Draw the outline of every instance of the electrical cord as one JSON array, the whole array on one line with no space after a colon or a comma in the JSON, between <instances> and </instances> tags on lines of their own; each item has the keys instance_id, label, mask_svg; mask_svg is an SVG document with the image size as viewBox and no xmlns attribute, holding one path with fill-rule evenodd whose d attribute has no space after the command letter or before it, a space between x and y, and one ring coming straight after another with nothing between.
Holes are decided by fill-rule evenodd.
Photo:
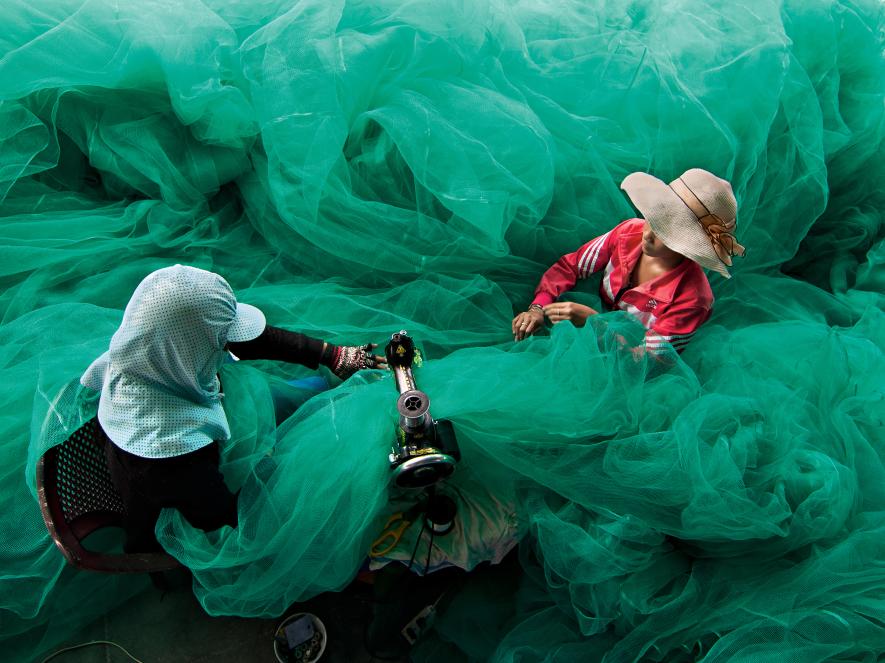
<instances>
[{"instance_id":1,"label":"electrical cord","mask_svg":"<svg viewBox=\"0 0 885 663\"><path fill-rule=\"evenodd\" d=\"M406 572L410 572L412 568L420 542L426 527L426 518L422 517L422 525L418 535L416 541L413 551L408 564Z\"/></svg>"},{"instance_id":2,"label":"electrical cord","mask_svg":"<svg viewBox=\"0 0 885 663\"><path fill-rule=\"evenodd\" d=\"M412 584L415 579L415 574L411 572L426 526L426 518L422 515L421 519L422 523L407 567L404 572L407 576L406 586L411 588ZM387 657L376 652L369 646L368 639L368 632L369 624L366 624L363 630L363 647L373 660L377 659L381 661L396 661L401 660L402 656ZM432 550L433 532L432 527L430 530L430 544ZM424 574L426 575L429 564L429 552L428 555L428 564L426 565ZM369 602L374 605L378 605L380 602L373 600Z\"/></svg>"},{"instance_id":3,"label":"electrical cord","mask_svg":"<svg viewBox=\"0 0 885 663\"><path fill-rule=\"evenodd\" d=\"M46 663L57 656L65 652L89 646L102 644L112 646L119 649L135 663L144 663L136 658L124 648L117 643L105 640L96 640L67 647L59 650L51 654L42 660L41 663Z\"/></svg>"},{"instance_id":4,"label":"electrical cord","mask_svg":"<svg viewBox=\"0 0 885 663\"><path fill-rule=\"evenodd\" d=\"M421 544L425 530L429 530L429 538L426 561L422 577L428 574L432 554L434 539L436 533L433 526L428 527L427 507L421 518L421 527L418 533L409 562L404 572L407 576L406 587L411 589L416 581L417 572L411 573L414 564L418 549ZM391 659L380 655L369 647L368 640L368 623L363 630L363 647L373 660L377 658L382 661L393 660L398 660L398 658ZM432 501L434 494L434 487L430 486L426 492L427 506ZM379 602L372 600L367 602L376 606ZM435 606L447 591L434 602Z\"/></svg>"},{"instance_id":5,"label":"electrical cord","mask_svg":"<svg viewBox=\"0 0 885 663\"><path fill-rule=\"evenodd\" d=\"M434 530L432 526L428 529L430 533L428 549L427 558L424 570L422 576L426 576L428 572L431 556L434 537Z\"/></svg>"}]
</instances>

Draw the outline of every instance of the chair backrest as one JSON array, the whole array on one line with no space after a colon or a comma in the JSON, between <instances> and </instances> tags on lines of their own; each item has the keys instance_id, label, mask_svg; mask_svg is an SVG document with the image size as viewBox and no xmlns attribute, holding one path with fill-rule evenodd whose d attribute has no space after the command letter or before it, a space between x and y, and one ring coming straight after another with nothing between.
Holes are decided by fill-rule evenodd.
<instances>
[{"instance_id":1,"label":"chair backrest","mask_svg":"<svg viewBox=\"0 0 885 663\"><path fill-rule=\"evenodd\" d=\"M37 491L43 517L51 537L70 563L81 569L113 573L140 572L155 572L173 569L182 565L166 553L101 553L88 550L82 544L83 539L100 528L109 527L123 527L125 506L114 486L108 469L97 419L93 418L85 423L63 443L51 448L44 453L37 465Z\"/></svg>"}]
</instances>

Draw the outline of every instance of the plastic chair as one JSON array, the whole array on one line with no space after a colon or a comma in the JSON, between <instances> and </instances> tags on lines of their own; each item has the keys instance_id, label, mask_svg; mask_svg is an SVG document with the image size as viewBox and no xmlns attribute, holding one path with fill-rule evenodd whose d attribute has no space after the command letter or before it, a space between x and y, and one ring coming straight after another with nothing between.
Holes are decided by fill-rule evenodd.
<instances>
[{"instance_id":1,"label":"plastic chair","mask_svg":"<svg viewBox=\"0 0 885 663\"><path fill-rule=\"evenodd\" d=\"M44 520L52 538L69 563L80 569L110 573L150 573L172 570L183 566L173 557L165 553L104 553L88 550L82 544L84 539L97 530L108 527L122 528L126 509L113 484L107 465L97 420L93 418L84 424L63 443L47 450L37 464L37 493Z\"/></svg>"}]
</instances>

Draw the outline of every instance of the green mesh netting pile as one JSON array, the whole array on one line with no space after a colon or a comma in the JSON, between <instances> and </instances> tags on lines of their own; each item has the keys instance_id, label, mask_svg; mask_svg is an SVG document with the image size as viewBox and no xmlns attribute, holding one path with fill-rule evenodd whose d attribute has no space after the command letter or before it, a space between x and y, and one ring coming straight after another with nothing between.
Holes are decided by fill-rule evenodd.
<instances>
[{"instance_id":1,"label":"green mesh netting pile","mask_svg":"<svg viewBox=\"0 0 885 663\"><path fill-rule=\"evenodd\" d=\"M453 420L470 470L492 490L519 494L521 573L506 586L466 585L415 654L424 660L876 661L885 648L885 314L885 186L885 75L883 6L874 0L701 1L269 0L3 0L0 16L0 641L6 660L28 660L145 588L145 579L73 572L49 539L35 499L34 468L41 453L75 429L91 407L75 380L108 343L135 284L154 269L180 262L216 271L273 323L339 343L384 342L392 332L407 328L429 358L418 377L438 416ZM309 373L300 367L242 363L225 369L226 404L234 436L225 449L224 470L233 488L241 488L239 529L206 534L166 511L157 527L162 544L194 570L196 595L209 613L275 617L293 602L349 583L381 524L396 395L388 377L359 376L309 401L275 431L268 385ZM512 343L509 320L526 305L545 267L635 212L617 186L627 173L643 169L668 181L690 167L706 168L732 181L739 203L738 238L749 250L728 281L711 274L716 310L686 352L667 367L636 360L613 340L617 333L639 340L642 331L622 313L605 314L581 330L565 324L519 345ZM592 300L596 279L579 296Z\"/></svg>"}]
</instances>

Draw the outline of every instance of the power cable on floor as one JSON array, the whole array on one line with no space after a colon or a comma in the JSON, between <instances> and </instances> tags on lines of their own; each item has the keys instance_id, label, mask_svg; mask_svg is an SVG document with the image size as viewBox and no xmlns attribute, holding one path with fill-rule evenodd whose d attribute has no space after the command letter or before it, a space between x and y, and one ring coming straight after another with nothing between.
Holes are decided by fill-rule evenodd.
<instances>
[{"instance_id":1,"label":"power cable on floor","mask_svg":"<svg viewBox=\"0 0 885 663\"><path fill-rule=\"evenodd\" d=\"M103 640L98 640L67 647L59 650L51 654L40 662L42 663L46 663L57 656L65 652L89 646L102 644L116 647L122 651L127 656L136 663L144 663L136 658L124 648L120 645L114 642Z\"/></svg>"}]
</instances>

